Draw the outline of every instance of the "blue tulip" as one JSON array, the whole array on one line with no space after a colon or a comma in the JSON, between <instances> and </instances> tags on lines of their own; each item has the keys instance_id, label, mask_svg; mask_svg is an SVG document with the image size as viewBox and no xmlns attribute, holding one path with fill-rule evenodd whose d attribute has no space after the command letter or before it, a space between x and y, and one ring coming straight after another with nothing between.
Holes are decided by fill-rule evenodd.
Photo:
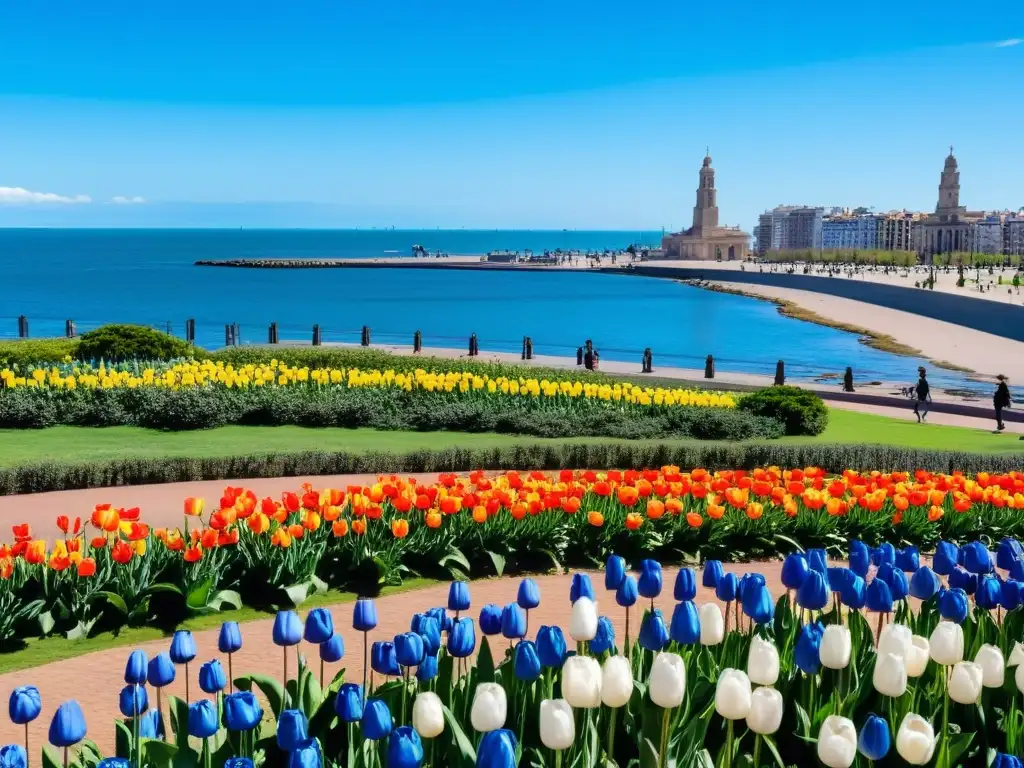
<instances>
[{"instance_id":1,"label":"blue tulip","mask_svg":"<svg viewBox=\"0 0 1024 768\"><path fill-rule=\"evenodd\" d=\"M1024 768L1024 762L1016 756L1004 753L997 753L990 764L989 768Z\"/></svg>"},{"instance_id":2,"label":"blue tulip","mask_svg":"<svg viewBox=\"0 0 1024 768\"><path fill-rule=\"evenodd\" d=\"M1011 565L1010 572L1010 576L1017 581L1024 581L1024 559L1016 561Z\"/></svg>"},{"instance_id":3,"label":"blue tulip","mask_svg":"<svg viewBox=\"0 0 1024 768\"><path fill-rule=\"evenodd\" d=\"M467 617L463 617L454 623L452 630L448 633L447 644L447 649L450 655L457 658L464 658L472 654L476 645L475 629L473 621Z\"/></svg>"},{"instance_id":4,"label":"blue tulip","mask_svg":"<svg viewBox=\"0 0 1024 768\"><path fill-rule=\"evenodd\" d=\"M425 656L425 645L422 637L414 632L407 632L395 636L394 641L395 658L401 667L413 667L418 665Z\"/></svg>"},{"instance_id":5,"label":"blue tulip","mask_svg":"<svg viewBox=\"0 0 1024 768\"><path fill-rule=\"evenodd\" d=\"M534 642L523 640L515 645L513 656L513 666L516 677L520 680L526 682L532 682L540 677L542 666Z\"/></svg>"},{"instance_id":6,"label":"blue tulip","mask_svg":"<svg viewBox=\"0 0 1024 768\"><path fill-rule=\"evenodd\" d=\"M127 718L136 716L146 711L148 707L148 697L145 687L140 685L133 684L127 685L121 690L119 697L119 708L123 716Z\"/></svg>"},{"instance_id":7,"label":"blue tulip","mask_svg":"<svg viewBox=\"0 0 1024 768\"><path fill-rule=\"evenodd\" d=\"M881 760L889 753L891 746L891 737L887 720L872 713L867 718L859 732L858 741L858 749L860 753L870 760L877 761Z\"/></svg>"},{"instance_id":8,"label":"blue tulip","mask_svg":"<svg viewBox=\"0 0 1024 768\"><path fill-rule=\"evenodd\" d=\"M975 597L975 601L978 607L984 610L992 610L999 606L1002 592L1000 579L992 575L981 577Z\"/></svg>"},{"instance_id":9,"label":"blue tulip","mask_svg":"<svg viewBox=\"0 0 1024 768\"><path fill-rule=\"evenodd\" d=\"M584 573L573 573L570 588L570 603L574 603L582 597L586 597L593 601L597 600L596 599L591 580L588 574Z\"/></svg>"},{"instance_id":10,"label":"blue tulip","mask_svg":"<svg viewBox=\"0 0 1024 768\"><path fill-rule=\"evenodd\" d=\"M173 662L167 653L160 653L148 662L148 683L157 688L165 687L174 681L176 676L176 670Z\"/></svg>"},{"instance_id":11,"label":"blue tulip","mask_svg":"<svg viewBox=\"0 0 1024 768\"><path fill-rule=\"evenodd\" d=\"M631 574L627 574L617 590L615 598L618 605L627 608L632 606L637 602L639 594L636 580Z\"/></svg>"},{"instance_id":12,"label":"blue tulip","mask_svg":"<svg viewBox=\"0 0 1024 768\"><path fill-rule=\"evenodd\" d=\"M361 721L363 714L363 695L361 686L353 683L345 683L340 687L334 703L335 712L343 722L350 723Z\"/></svg>"},{"instance_id":13,"label":"blue tulip","mask_svg":"<svg viewBox=\"0 0 1024 768\"><path fill-rule=\"evenodd\" d=\"M826 581L833 593L837 592L841 593L846 585L856 576L849 568L836 566L837 567L829 567L826 576Z\"/></svg>"},{"instance_id":14,"label":"blue tulip","mask_svg":"<svg viewBox=\"0 0 1024 768\"><path fill-rule=\"evenodd\" d=\"M803 553L797 552L789 555L784 559L781 572L781 580L784 586L788 589L799 589L803 584L806 579L810 569L806 557Z\"/></svg>"},{"instance_id":15,"label":"blue tulip","mask_svg":"<svg viewBox=\"0 0 1024 768\"><path fill-rule=\"evenodd\" d=\"M969 572L975 574L982 575L990 573L992 570L991 556L986 546L980 541L975 541L966 545L963 549L964 568Z\"/></svg>"},{"instance_id":16,"label":"blue tulip","mask_svg":"<svg viewBox=\"0 0 1024 768\"><path fill-rule=\"evenodd\" d=\"M386 737L390 734L393 725L392 716L386 703L382 699L371 698L366 703L361 723L362 734L365 739L378 740Z\"/></svg>"},{"instance_id":17,"label":"blue tulip","mask_svg":"<svg viewBox=\"0 0 1024 768\"><path fill-rule=\"evenodd\" d=\"M223 768L254 768L254 765L251 759L246 757L239 757L232 757L225 761Z\"/></svg>"},{"instance_id":18,"label":"blue tulip","mask_svg":"<svg viewBox=\"0 0 1024 768\"><path fill-rule=\"evenodd\" d=\"M139 732L140 738L144 738L163 739L166 734L163 719L159 710L155 709L150 709L139 718Z\"/></svg>"},{"instance_id":19,"label":"blue tulip","mask_svg":"<svg viewBox=\"0 0 1024 768\"><path fill-rule=\"evenodd\" d=\"M640 595L646 598L652 599L657 597L660 593L662 589L662 571L660 563L652 559L644 559L640 565L640 575L638 581L638 590Z\"/></svg>"},{"instance_id":20,"label":"blue tulip","mask_svg":"<svg viewBox=\"0 0 1024 768\"><path fill-rule=\"evenodd\" d=\"M297 645L302 640L302 624L296 612L292 610L279 610L275 617L272 633L272 640L275 645L285 647Z\"/></svg>"},{"instance_id":21,"label":"blue tulip","mask_svg":"<svg viewBox=\"0 0 1024 768\"><path fill-rule=\"evenodd\" d=\"M871 563L871 558L869 549L862 541L854 539L850 542L849 553L849 568L856 574L862 578L867 577Z\"/></svg>"},{"instance_id":22,"label":"blue tulip","mask_svg":"<svg viewBox=\"0 0 1024 768\"><path fill-rule=\"evenodd\" d=\"M517 594L517 605L524 610L536 609L540 603L540 593L539 588L534 580L529 578L525 578L520 583Z\"/></svg>"},{"instance_id":23,"label":"blue tulip","mask_svg":"<svg viewBox=\"0 0 1024 768\"><path fill-rule=\"evenodd\" d=\"M820 646L823 635L824 629L820 621L815 621L802 626L798 635L794 650L794 660L798 668L805 673L810 675L817 674L820 668Z\"/></svg>"},{"instance_id":24,"label":"blue tulip","mask_svg":"<svg viewBox=\"0 0 1024 768\"><path fill-rule=\"evenodd\" d=\"M885 542L873 551L872 558L876 566L881 566L886 564L891 565L895 565L896 553L895 547L890 542Z\"/></svg>"},{"instance_id":25,"label":"blue tulip","mask_svg":"<svg viewBox=\"0 0 1024 768\"><path fill-rule=\"evenodd\" d=\"M537 633L536 644L538 655L543 666L555 669L560 669L566 657L567 646L563 631L557 626L541 626Z\"/></svg>"},{"instance_id":26,"label":"blue tulip","mask_svg":"<svg viewBox=\"0 0 1024 768\"><path fill-rule=\"evenodd\" d=\"M945 591L939 599L938 604L939 613L944 618L961 624L967 617L969 608L967 595L964 591L958 588L953 588Z\"/></svg>"},{"instance_id":27,"label":"blue tulip","mask_svg":"<svg viewBox=\"0 0 1024 768\"><path fill-rule=\"evenodd\" d=\"M28 763L26 752L22 746L18 744L10 744L0 747L0 768L26 768Z\"/></svg>"},{"instance_id":28,"label":"blue tulip","mask_svg":"<svg viewBox=\"0 0 1024 768\"><path fill-rule=\"evenodd\" d=\"M387 753L387 762L388 768L420 768L424 759L424 748L420 737L416 730L409 726L400 726L393 731L389 737Z\"/></svg>"},{"instance_id":29,"label":"blue tulip","mask_svg":"<svg viewBox=\"0 0 1024 768\"><path fill-rule=\"evenodd\" d=\"M911 545L897 551L896 554L895 566L899 569L906 573L914 573L920 568L920 558L919 549L915 546Z\"/></svg>"},{"instance_id":30,"label":"blue tulip","mask_svg":"<svg viewBox=\"0 0 1024 768\"><path fill-rule=\"evenodd\" d=\"M910 581L909 588L909 593L914 597L923 600L931 599L938 591L941 584L939 577L932 569L927 566L922 566L916 570Z\"/></svg>"},{"instance_id":31,"label":"blue tulip","mask_svg":"<svg viewBox=\"0 0 1024 768\"><path fill-rule=\"evenodd\" d=\"M438 672L438 659L437 655L428 653L417 668L416 673L416 677L419 682L428 682L437 676Z\"/></svg>"},{"instance_id":32,"label":"blue tulip","mask_svg":"<svg viewBox=\"0 0 1024 768\"><path fill-rule=\"evenodd\" d=\"M677 604L673 612L670 627L670 636L673 641L680 644L689 645L698 643L700 639L700 625L698 611L693 601L689 600Z\"/></svg>"},{"instance_id":33,"label":"blue tulip","mask_svg":"<svg viewBox=\"0 0 1024 768\"><path fill-rule=\"evenodd\" d=\"M479 618L479 623L481 631L484 635L491 636L501 634L502 608L495 604L487 604L481 610Z\"/></svg>"},{"instance_id":34,"label":"blue tulip","mask_svg":"<svg viewBox=\"0 0 1024 768\"><path fill-rule=\"evenodd\" d=\"M306 618L303 637L308 642L314 644L319 644L327 641L334 633L333 619L330 611L325 608L315 608L309 612Z\"/></svg>"},{"instance_id":35,"label":"blue tulip","mask_svg":"<svg viewBox=\"0 0 1024 768\"><path fill-rule=\"evenodd\" d=\"M453 617L449 615L445 607L435 607L427 611L427 615L433 618L437 622L441 632L449 632L453 624Z\"/></svg>"},{"instance_id":36,"label":"blue tulip","mask_svg":"<svg viewBox=\"0 0 1024 768\"><path fill-rule=\"evenodd\" d=\"M618 590L626 576L626 563L625 559L617 555L611 555L607 561L605 569L605 589L612 591Z\"/></svg>"},{"instance_id":37,"label":"blue tulip","mask_svg":"<svg viewBox=\"0 0 1024 768\"><path fill-rule=\"evenodd\" d=\"M471 601L469 584L464 581L453 581L449 587L448 601L447 606L448 610L456 612L466 611L470 609Z\"/></svg>"},{"instance_id":38,"label":"blue tulip","mask_svg":"<svg viewBox=\"0 0 1024 768\"><path fill-rule=\"evenodd\" d=\"M1024 600L1024 583L1013 579L1008 579L1002 583L1001 588L1000 603L1003 608L1008 611L1013 610L1021 605Z\"/></svg>"},{"instance_id":39,"label":"blue tulip","mask_svg":"<svg viewBox=\"0 0 1024 768\"><path fill-rule=\"evenodd\" d=\"M674 589L674 600L682 602L695 600L697 592L696 576L695 571L691 568L681 568L678 572L675 580Z\"/></svg>"},{"instance_id":40,"label":"blue tulip","mask_svg":"<svg viewBox=\"0 0 1024 768\"><path fill-rule=\"evenodd\" d=\"M171 661L177 664L186 664L192 661L197 655L196 645L191 632L187 630L178 630L173 634L169 653Z\"/></svg>"},{"instance_id":41,"label":"blue tulip","mask_svg":"<svg viewBox=\"0 0 1024 768\"><path fill-rule=\"evenodd\" d=\"M237 691L225 697L223 701L225 721L229 730L234 731L248 731L260 724L263 717L263 711L252 691Z\"/></svg>"},{"instance_id":42,"label":"blue tulip","mask_svg":"<svg viewBox=\"0 0 1024 768\"><path fill-rule=\"evenodd\" d=\"M334 634L326 641L319 645L319 656L322 661L329 663L335 663L339 661L344 657L345 651L344 643L341 635Z\"/></svg>"},{"instance_id":43,"label":"blue tulip","mask_svg":"<svg viewBox=\"0 0 1024 768\"><path fill-rule=\"evenodd\" d=\"M763 575L759 573L746 573L738 580L737 595L737 599L742 600L744 595L749 588L753 590L765 585L765 579Z\"/></svg>"},{"instance_id":44,"label":"blue tulip","mask_svg":"<svg viewBox=\"0 0 1024 768\"><path fill-rule=\"evenodd\" d=\"M41 711L41 698L38 690L35 686L28 685L16 687L11 693L9 700L9 717L14 725L24 725L33 721L38 717Z\"/></svg>"},{"instance_id":45,"label":"blue tulip","mask_svg":"<svg viewBox=\"0 0 1024 768\"><path fill-rule=\"evenodd\" d=\"M818 548L814 549L808 549L807 554L808 566L810 570L817 571L823 575L827 573L827 552L823 549Z\"/></svg>"},{"instance_id":46,"label":"blue tulip","mask_svg":"<svg viewBox=\"0 0 1024 768\"><path fill-rule=\"evenodd\" d=\"M188 734L195 738L209 738L218 732L219 726L216 706L211 700L201 699L190 704L188 708L187 726Z\"/></svg>"},{"instance_id":47,"label":"blue tulip","mask_svg":"<svg viewBox=\"0 0 1024 768\"><path fill-rule=\"evenodd\" d=\"M287 768L322 768L323 764L321 752L318 742L314 739L310 739L303 743L296 749L289 753Z\"/></svg>"},{"instance_id":48,"label":"blue tulip","mask_svg":"<svg viewBox=\"0 0 1024 768\"><path fill-rule=\"evenodd\" d=\"M851 570L850 575L844 582L840 583L840 587L839 592L841 601L847 606L852 609L858 610L864 607L866 603L866 592L867 586L865 581L862 577Z\"/></svg>"},{"instance_id":49,"label":"blue tulip","mask_svg":"<svg viewBox=\"0 0 1024 768\"><path fill-rule=\"evenodd\" d=\"M615 637L614 628L610 619L606 616L600 616L598 619L597 631L594 638L590 641L588 647L591 653L595 654L599 654L612 651L615 647Z\"/></svg>"},{"instance_id":50,"label":"blue tulip","mask_svg":"<svg viewBox=\"0 0 1024 768\"><path fill-rule=\"evenodd\" d=\"M891 564L883 563L879 568L875 577L885 582L889 588L893 600L897 601L905 599L909 591L909 586L904 572Z\"/></svg>"},{"instance_id":51,"label":"blue tulip","mask_svg":"<svg viewBox=\"0 0 1024 768\"><path fill-rule=\"evenodd\" d=\"M719 579L716 589L716 597L721 601L728 603L737 599L738 587L738 580L735 574L731 573L726 573Z\"/></svg>"},{"instance_id":52,"label":"blue tulip","mask_svg":"<svg viewBox=\"0 0 1024 768\"><path fill-rule=\"evenodd\" d=\"M513 732L508 729L499 729L483 733L477 749L476 768L517 768L517 741Z\"/></svg>"},{"instance_id":53,"label":"blue tulip","mask_svg":"<svg viewBox=\"0 0 1024 768\"><path fill-rule=\"evenodd\" d=\"M797 603L806 610L821 610L827 605L831 596L831 590L825 576L821 572L812 569L808 571L805 579L797 594Z\"/></svg>"},{"instance_id":54,"label":"blue tulip","mask_svg":"<svg viewBox=\"0 0 1024 768\"><path fill-rule=\"evenodd\" d=\"M977 591L978 581L978 575L969 572L959 567L953 570L948 576L949 587L962 589L967 595L972 595Z\"/></svg>"},{"instance_id":55,"label":"blue tulip","mask_svg":"<svg viewBox=\"0 0 1024 768\"><path fill-rule=\"evenodd\" d=\"M401 676L401 671L396 656L393 642L377 641L371 645L371 666L372 670L379 674L387 676Z\"/></svg>"},{"instance_id":56,"label":"blue tulip","mask_svg":"<svg viewBox=\"0 0 1024 768\"><path fill-rule=\"evenodd\" d=\"M308 722L305 714L299 709L287 709L280 713L277 720L277 727L276 736L278 747L287 752L299 749L308 741Z\"/></svg>"},{"instance_id":57,"label":"blue tulip","mask_svg":"<svg viewBox=\"0 0 1024 768\"><path fill-rule=\"evenodd\" d=\"M221 626L218 641L218 649L221 653L228 654L238 652L242 647L242 639L239 624L234 621L225 621Z\"/></svg>"},{"instance_id":58,"label":"blue tulip","mask_svg":"<svg viewBox=\"0 0 1024 768\"><path fill-rule=\"evenodd\" d=\"M1009 571L1014 563L1020 561L1024 555L1024 551L1019 541L1014 538L1007 537L1002 539L998 546L996 554L996 563L999 568L1003 570Z\"/></svg>"},{"instance_id":59,"label":"blue tulip","mask_svg":"<svg viewBox=\"0 0 1024 768\"><path fill-rule=\"evenodd\" d=\"M202 691L209 694L214 694L219 692L225 688L227 684L226 674L219 660L216 659L205 663L200 667L199 674L199 684Z\"/></svg>"},{"instance_id":60,"label":"blue tulip","mask_svg":"<svg viewBox=\"0 0 1024 768\"><path fill-rule=\"evenodd\" d=\"M759 584L745 590L741 603L744 613L760 626L771 622L774 617L774 602L768 588L763 584Z\"/></svg>"},{"instance_id":61,"label":"blue tulip","mask_svg":"<svg viewBox=\"0 0 1024 768\"><path fill-rule=\"evenodd\" d=\"M716 588L724 573L724 568L722 562L718 560L707 560L704 565L702 575L702 585L707 588Z\"/></svg>"},{"instance_id":62,"label":"blue tulip","mask_svg":"<svg viewBox=\"0 0 1024 768\"><path fill-rule=\"evenodd\" d=\"M520 606L515 603L510 603L504 607L501 620L501 629L503 637L510 639L518 639L524 637L526 633L526 616L524 611Z\"/></svg>"},{"instance_id":63,"label":"blue tulip","mask_svg":"<svg viewBox=\"0 0 1024 768\"><path fill-rule=\"evenodd\" d=\"M885 581L879 578L874 578L867 587L866 605L869 610L881 613L890 613L893 609L893 599L891 591L888 585Z\"/></svg>"},{"instance_id":64,"label":"blue tulip","mask_svg":"<svg viewBox=\"0 0 1024 768\"><path fill-rule=\"evenodd\" d=\"M667 644L669 640L669 635L660 609L655 609L655 611L646 613L642 621L638 640L639 644L647 650L656 652L662 650Z\"/></svg>"},{"instance_id":65,"label":"blue tulip","mask_svg":"<svg viewBox=\"0 0 1024 768\"><path fill-rule=\"evenodd\" d=\"M134 650L129 656L126 665L124 677L124 682L128 684L144 684L147 679L147 655L141 650Z\"/></svg>"},{"instance_id":66,"label":"blue tulip","mask_svg":"<svg viewBox=\"0 0 1024 768\"><path fill-rule=\"evenodd\" d=\"M959 550L952 542L939 541L936 546L936 550L932 562L932 568L937 574L947 576L956 568L959 556Z\"/></svg>"},{"instance_id":67,"label":"blue tulip","mask_svg":"<svg viewBox=\"0 0 1024 768\"><path fill-rule=\"evenodd\" d=\"M132 764L127 758L115 757L109 757L101 760L97 763L96 768L131 768ZM8 768L7 764L0 761L0 767L4 768Z\"/></svg>"},{"instance_id":68,"label":"blue tulip","mask_svg":"<svg viewBox=\"0 0 1024 768\"><path fill-rule=\"evenodd\" d=\"M353 628L359 632L368 632L374 629L377 625L377 615L375 605L372 599L361 598L356 601L353 610Z\"/></svg>"},{"instance_id":69,"label":"blue tulip","mask_svg":"<svg viewBox=\"0 0 1024 768\"><path fill-rule=\"evenodd\" d=\"M440 625L434 617L423 613L414 614L411 624L411 630L419 635L423 638L426 648L427 653L437 653L441 645L441 630Z\"/></svg>"}]
</instances>

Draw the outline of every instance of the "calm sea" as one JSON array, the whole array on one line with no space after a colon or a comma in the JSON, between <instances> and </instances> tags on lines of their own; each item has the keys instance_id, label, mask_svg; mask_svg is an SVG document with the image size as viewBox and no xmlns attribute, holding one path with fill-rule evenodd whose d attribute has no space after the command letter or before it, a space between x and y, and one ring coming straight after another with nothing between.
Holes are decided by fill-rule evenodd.
<instances>
[{"instance_id":1,"label":"calm sea","mask_svg":"<svg viewBox=\"0 0 1024 768\"><path fill-rule=\"evenodd\" d=\"M911 382L920 361L867 348L850 334L782 317L771 304L752 299L708 292L665 280L582 273L518 273L397 269L273 270L201 268L193 266L194 260L250 257L384 257L410 255L413 244L454 254L481 253L496 249L605 249L660 242L657 232L300 230L0 230L0 338L17 336L17 316L28 316L33 337L62 335L66 318L75 320L80 332L111 321L150 324L183 335L186 318L196 319L197 342L212 349L223 344L225 323L239 323L243 342L265 342L269 322L277 321L281 338L309 340L313 324L320 323L326 341L357 341L362 325L371 326L374 342L411 344L413 332L420 329L426 346L465 346L469 333L476 333L483 350L519 351L525 334L532 336L536 353L572 356L585 339L592 339L604 359L639 361L644 347L651 347L657 364L702 368L706 354L715 354L719 369L769 374L783 358L790 376L809 378L853 367L858 378ZM962 376L934 371L936 383L964 385Z\"/></svg>"}]
</instances>

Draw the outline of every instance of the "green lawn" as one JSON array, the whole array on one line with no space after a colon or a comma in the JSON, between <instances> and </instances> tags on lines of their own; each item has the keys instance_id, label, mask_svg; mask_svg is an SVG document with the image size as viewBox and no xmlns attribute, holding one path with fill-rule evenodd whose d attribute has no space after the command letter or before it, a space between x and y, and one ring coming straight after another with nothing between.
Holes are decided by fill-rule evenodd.
<instances>
[{"instance_id":1,"label":"green lawn","mask_svg":"<svg viewBox=\"0 0 1024 768\"><path fill-rule=\"evenodd\" d=\"M517 443L594 441L588 437L549 442L539 438L493 434L392 432L363 429L304 428L291 426L275 427L245 427L232 426L204 431L167 433L129 427L93 428L58 427L42 430L0 430L0 466L54 459L81 461L128 457L188 456L193 457L237 455L271 451L290 452L314 449L329 450L409 452L420 449L436 449L454 446L480 448L511 445ZM1024 452L1024 445L1012 434L997 435L981 430L933 425L841 410L830 410L830 425L823 435L811 438L785 438L786 443L871 443L907 447L956 450L983 453Z\"/></svg>"}]
</instances>

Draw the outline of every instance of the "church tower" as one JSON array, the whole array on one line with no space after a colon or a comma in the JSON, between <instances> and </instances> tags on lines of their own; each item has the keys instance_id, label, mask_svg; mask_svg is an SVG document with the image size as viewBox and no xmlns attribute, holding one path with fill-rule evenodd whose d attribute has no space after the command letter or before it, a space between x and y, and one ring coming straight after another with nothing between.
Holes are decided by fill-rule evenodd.
<instances>
[{"instance_id":1,"label":"church tower","mask_svg":"<svg viewBox=\"0 0 1024 768\"><path fill-rule=\"evenodd\" d=\"M937 215L947 215L963 214L959 201L960 187L958 165L951 145L949 154L945 160L944 167L940 179L938 200L936 210Z\"/></svg>"},{"instance_id":2,"label":"church tower","mask_svg":"<svg viewBox=\"0 0 1024 768\"><path fill-rule=\"evenodd\" d=\"M711 164L710 155L706 153L699 175L699 183L696 202L693 213L693 227L694 235L709 231L718 227L718 210L716 198L717 193L715 187L715 172Z\"/></svg>"}]
</instances>

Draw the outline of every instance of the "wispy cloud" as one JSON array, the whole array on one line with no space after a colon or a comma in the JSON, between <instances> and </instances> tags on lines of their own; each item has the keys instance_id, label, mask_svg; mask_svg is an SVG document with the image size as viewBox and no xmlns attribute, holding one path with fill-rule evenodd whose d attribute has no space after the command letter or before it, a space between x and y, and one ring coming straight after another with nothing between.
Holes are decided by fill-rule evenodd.
<instances>
[{"instance_id":1,"label":"wispy cloud","mask_svg":"<svg viewBox=\"0 0 1024 768\"><path fill-rule=\"evenodd\" d=\"M115 196L111 198L110 202L114 204L125 205L130 205L143 204L147 201L143 197L137 196Z\"/></svg>"},{"instance_id":2,"label":"wispy cloud","mask_svg":"<svg viewBox=\"0 0 1024 768\"><path fill-rule=\"evenodd\" d=\"M20 187L8 187L0 186L0 204L44 204L48 203L59 204L68 204L91 203L91 198L85 195L67 196L52 193L31 191Z\"/></svg>"},{"instance_id":3,"label":"wispy cloud","mask_svg":"<svg viewBox=\"0 0 1024 768\"><path fill-rule=\"evenodd\" d=\"M1007 47L1011 47L1019 45L1024 42L1024 38L1012 38L1004 40L995 43L995 47L1003 48Z\"/></svg>"}]
</instances>

